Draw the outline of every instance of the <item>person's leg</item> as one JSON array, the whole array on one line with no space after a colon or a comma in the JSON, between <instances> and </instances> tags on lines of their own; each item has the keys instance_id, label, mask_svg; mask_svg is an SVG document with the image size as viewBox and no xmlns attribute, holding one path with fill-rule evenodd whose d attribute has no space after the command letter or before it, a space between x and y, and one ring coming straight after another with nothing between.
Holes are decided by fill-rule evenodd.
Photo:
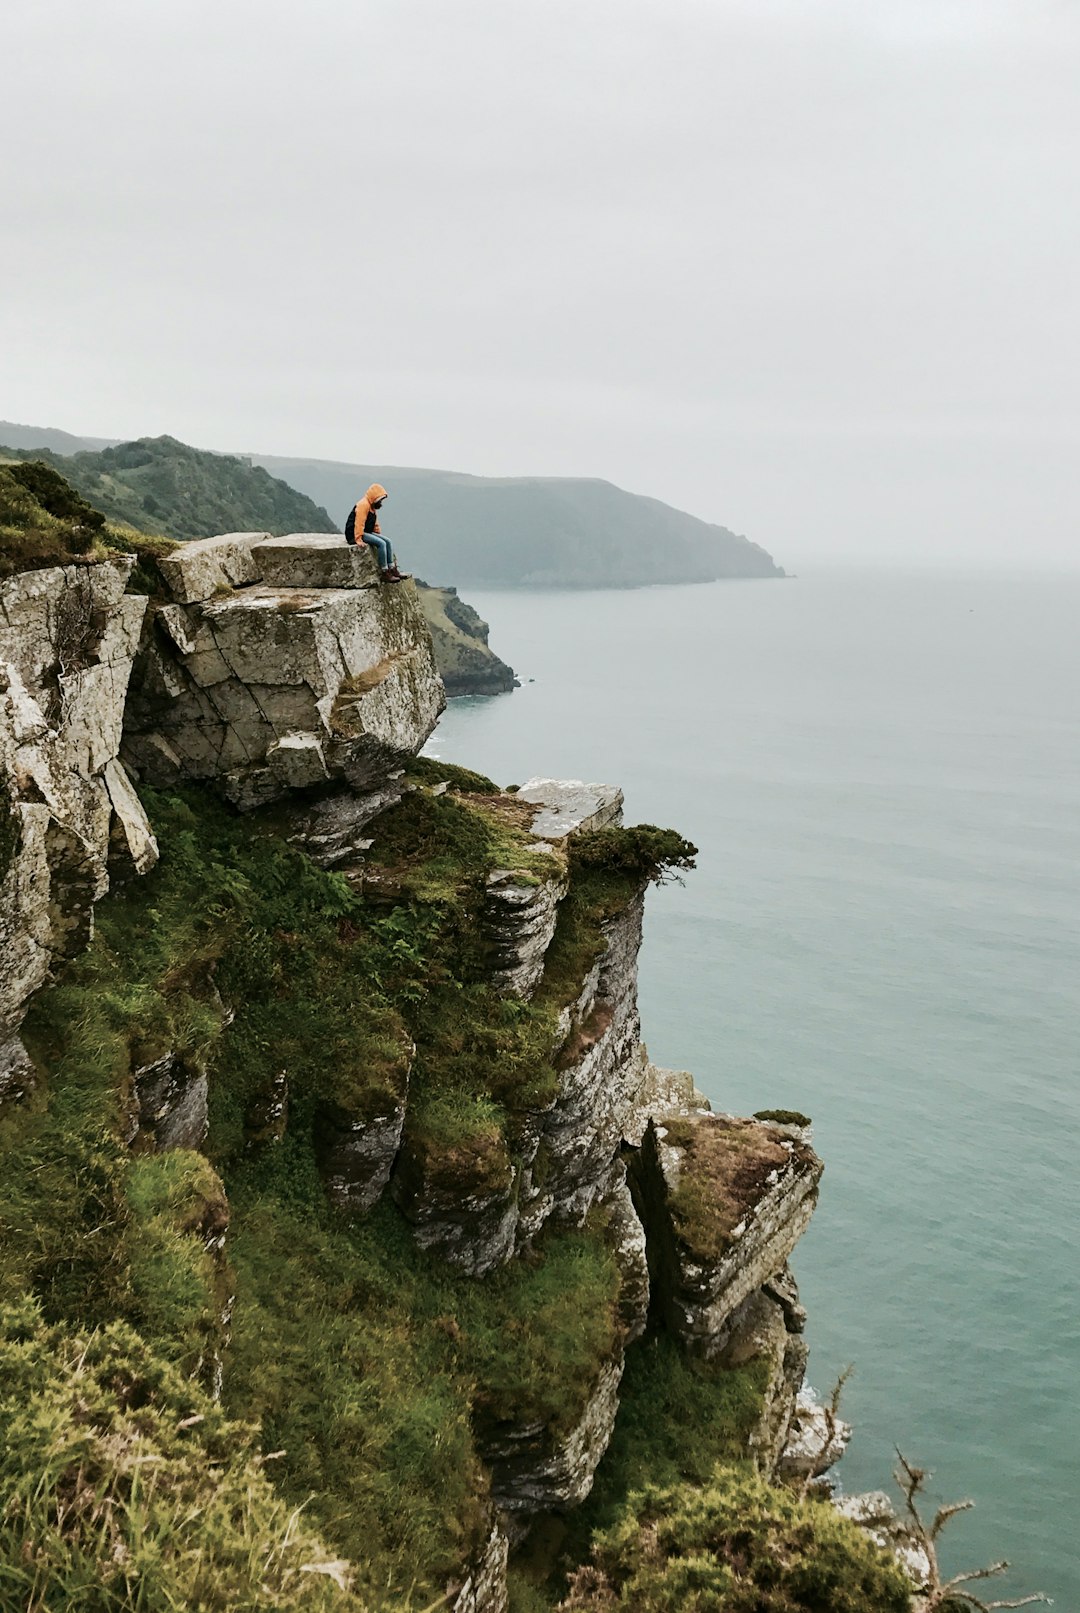
<instances>
[{"instance_id":1,"label":"person's leg","mask_svg":"<svg viewBox=\"0 0 1080 1613\"><path fill-rule=\"evenodd\" d=\"M376 534L364 534L364 542L374 550L379 567L381 571L386 571L392 563L390 552L390 545L387 540Z\"/></svg>"}]
</instances>

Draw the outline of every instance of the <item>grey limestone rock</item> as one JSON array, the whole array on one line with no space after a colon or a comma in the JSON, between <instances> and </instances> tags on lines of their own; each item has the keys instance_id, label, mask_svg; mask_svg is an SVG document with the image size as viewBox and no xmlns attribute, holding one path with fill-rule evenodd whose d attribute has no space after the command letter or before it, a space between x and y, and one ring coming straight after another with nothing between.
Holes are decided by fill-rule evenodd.
<instances>
[{"instance_id":1,"label":"grey limestone rock","mask_svg":"<svg viewBox=\"0 0 1080 1613\"><path fill-rule=\"evenodd\" d=\"M509 1513L531 1513L543 1510L564 1510L579 1503L591 1490L595 1471L610 1441L618 1408L618 1389L623 1369L622 1358L602 1364L582 1414L568 1432L555 1432L541 1425L525 1426L486 1434L481 1443L482 1453L492 1472L492 1495L499 1507Z\"/></svg>"},{"instance_id":2,"label":"grey limestone rock","mask_svg":"<svg viewBox=\"0 0 1080 1613\"><path fill-rule=\"evenodd\" d=\"M218 592L259 581L259 571L252 559L252 548L270 535L265 533L231 533L187 542L158 561L158 566L174 600L183 605L209 600Z\"/></svg>"},{"instance_id":3,"label":"grey limestone rock","mask_svg":"<svg viewBox=\"0 0 1080 1613\"><path fill-rule=\"evenodd\" d=\"M335 589L376 588L382 586L374 551L366 544L349 545L341 535L320 533L316 534L297 534L265 539L254 546L251 557L264 583L276 588Z\"/></svg>"},{"instance_id":4,"label":"grey limestone rock","mask_svg":"<svg viewBox=\"0 0 1080 1613\"><path fill-rule=\"evenodd\" d=\"M697 1087L693 1075L689 1072L669 1070L648 1063L624 1125L623 1138L626 1143L636 1148L640 1147L651 1119L659 1120L665 1115L683 1115L694 1112L710 1112L711 1106L708 1099Z\"/></svg>"},{"instance_id":5,"label":"grey limestone rock","mask_svg":"<svg viewBox=\"0 0 1080 1613\"><path fill-rule=\"evenodd\" d=\"M111 832L111 845L109 863L110 875L115 880L148 873L157 863L159 854L158 845L139 797L119 760L113 759L106 764L103 776L114 814Z\"/></svg>"},{"instance_id":6,"label":"grey limestone rock","mask_svg":"<svg viewBox=\"0 0 1080 1613\"><path fill-rule=\"evenodd\" d=\"M471 1138L467 1147L438 1149L421 1144L406 1133L391 1180L391 1195L412 1227L417 1243L473 1276L480 1276L506 1263L513 1256L518 1222L518 1172L500 1138L490 1138L483 1144Z\"/></svg>"},{"instance_id":7,"label":"grey limestone rock","mask_svg":"<svg viewBox=\"0 0 1080 1613\"><path fill-rule=\"evenodd\" d=\"M449 1592L448 1606L452 1613L506 1613L508 1604L507 1567L509 1541L502 1524L496 1519L473 1561L467 1566L464 1581L458 1588Z\"/></svg>"},{"instance_id":8,"label":"grey limestone rock","mask_svg":"<svg viewBox=\"0 0 1080 1613\"><path fill-rule=\"evenodd\" d=\"M918 1592L927 1590L931 1580L931 1565L925 1549L902 1518L898 1517L890 1497L884 1491L868 1492L837 1498L832 1503L838 1512L864 1530L878 1546L890 1552Z\"/></svg>"},{"instance_id":9,"label":"grey limestone rock","mask_svg":"<svg viewBox=\"0 0 1080 1613\"><path fill-rule=\"evenodd\" d=\"M596 783L585 783L581 781L532 778L516 793L518 799L541 808L533 822L532 831L539 839L560 840L574 833L601 828L621 822L623 794L619 787Z\"/></svg>"},{"instance_id":10,"label":"grey limestone rock","mask_svg":"<svg viewBox=\"0 0 1080 1613\"><path fill-rule=\"evenodd\" d=\"M386 778L421 748L445 703L424 621L411 583L395 587L282 588L255 585L159 611L140 651L136 690L128 708L124 756L138 775L159 786L190 778L214 781L239 810L247 810L336 779L364 794L383 788ZM331 552L353 565L355 552L343 544Z\"/></svg>"},{"instance_id":11,"label":"grey limestone rock","mask_svg":"<svg viewBox=\"0 0 1080 1613\"><path fill-rule=\"evenodd\" d=\"M799 1388L787 1430L786 1439L777 1463L777 1471L780 1476L802 1481L825 1473L841 1459L852 1434L851 1425L837 1416L830 1416L814 1390L805 1384Z\"/></svg>"},{"instance_id":12,"label":"grey limestone rock","mask_svg":"<svg viewBox=\"0 0 1080 1613\"><path fill-rule=\"evenodd\" d=\"M387 1186L400 1146L406 1111L406 1097L404 1086L399 1101L386 1106L385 1112L363 1120L353 1120L338 1108L328 1108L319 1116L316 1138L320 1169L329 1199L337 1208L350 1213L362 1213L373 1207Z\"/></svg>"},{"instance_id":13,"label":"grey limestone rock","mask_svg":"<svg viewBox=\"0 0 1080 1613\"><path fill-rule=\"evenodd\" d=\"M136 1134L151 1142L156 1152L177 1148L199 1149L205 1139L208 1120L208 1082L205 1068L190 1065L173 1051L135 1071L133 1079L137 1114Z\"/></svg>"},{"instance_id":14,"label":"grey limestone rock","mask_svg":"<svg viewBox=\"0 0 1080 1613\"><path fill-rule=\"evenodd\" d=\"M494 870L487 878L484 925L492 955L492 980L497 989L509 996L525 999L531 997L543 975L546 955L555 931L559 904L566 893L568 881L565 862L552 853L552 877L540 881L524 879L518 870Z\"/></svg>"},{"instance_id":15,"label":"grey limestone rock","mask_svg":"<svg viewBox=\"0 0 1080 1613\"><path fill-rule=\"evenodd\" d=\"M787 1442L798 1395L801 1389L808 1351L803 1337L788 1330L784 1309L762 1289L749 1296L733 1319L730 1335L719 1359L726 1367L737 1367L751 1360L764 1360L769 1367L760 1416L749 1440L750 1451L760 1470L770 1477L776 1470L778 1461Z\"/></svg>"},{"instance_id":16,"label":"grey limestone rock","mask_svg":"<svg viewBox=\"0 0 1080 1613\"><path fill-rule=\"evenodd\" d=\"M363 794L340 788L302 808L295 809L288 837L323 867L334 867L348 860L361 858L372 842L364 832L377 816L399 802L405 793L401 772L397 770L395 774L389 775L382 787Z\"/></svg>"},{"instance_id":17,"label":"grey limestone rock","mask_svg":"<svg viewBox=\"0 0 1080 1613\"><path fill-rule=\"evenodd\" d=\"M645 1230L637 1214L623 1169L622 1177L606 1201L609 1219L607 1233L621 1273L619 1307L627 1344L634 1342L644 1333L648 1319L650 1296L650 1283Z\"/></svg>"}]
</instances>

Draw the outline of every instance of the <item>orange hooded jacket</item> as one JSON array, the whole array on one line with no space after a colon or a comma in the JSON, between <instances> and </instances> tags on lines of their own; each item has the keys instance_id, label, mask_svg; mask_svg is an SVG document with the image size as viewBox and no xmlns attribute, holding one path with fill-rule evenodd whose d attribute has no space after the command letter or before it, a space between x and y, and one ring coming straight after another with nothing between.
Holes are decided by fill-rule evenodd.
<instances>
[{"instance_id":1,"label":"orange hooded jacket","mask_svg":"<svg viewBox=\"0 0 1080 1613\"><path fill-rule=\"evenodd\" d=\"M354 508L353 514L354 520L353 524L354 540L357 544L362 542L367 519L377 501L387 497L386 490L379 484L372 484ZM381 535L381 529L376 519L373 532Z\"/></svg>"}]
</instances>

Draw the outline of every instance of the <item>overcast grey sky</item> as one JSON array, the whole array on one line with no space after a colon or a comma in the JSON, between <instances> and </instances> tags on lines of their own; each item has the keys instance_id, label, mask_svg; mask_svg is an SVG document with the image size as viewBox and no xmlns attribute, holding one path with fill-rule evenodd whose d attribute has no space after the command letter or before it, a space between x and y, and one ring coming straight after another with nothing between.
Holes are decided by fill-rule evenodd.
<instances>
[{"instance_id":1,"label":"overcast grey sky","mask_svg":"<svg viewBox=\"0 0 1080 1613\"><path fill-rule=\"evenodd\" d=\"M168 432L203 446L513 474L600 475L748 533L793 568L836 557L1079 563L1080 4L1073 0L244 0L34 0L4 18L0 416L100 436Z\"/></svg>"}]
</instances>

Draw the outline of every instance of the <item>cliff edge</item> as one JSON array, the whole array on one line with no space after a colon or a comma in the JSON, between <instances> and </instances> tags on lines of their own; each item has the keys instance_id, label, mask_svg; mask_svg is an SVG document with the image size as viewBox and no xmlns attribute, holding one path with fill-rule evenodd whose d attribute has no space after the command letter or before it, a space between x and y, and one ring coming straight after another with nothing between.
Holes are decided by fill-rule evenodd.
<instances>
[{"instance_id":1,"label":"cliff edge","mask_svg":"<svg viewBox=\"0 0 1080 1613\"><path fill-rule=\"evenodd\" d=\"M768 1580L785 1609L901 1610L910 1592L890 1557L798 1482L837 1455L802 1402L804 1316L787 1262L815 1206L821 1164L801 1127L712 1113L690 1076L654 1067L641 1040L636 968L649 883L693 864L694 848L673 831L624 824L617 787L537 778L511 792L474 773L417 757L444 700L416 591L379 585L367 554L322 536L239 533L139 560L155 597L127 592L133 564L106 557L26 572L0 584L0 912L6 956L0 1113L0 1408L5 1486L25 1499L0 1519L0 1555L22 1600L62 1602L90 1582L109 1606L308 1609L667 1607L684 1567L688 1482L726 1513L695 1541L697 1569L748 1602ZM631 1539L650 1560L626 1566ZM640 1476L672 1483L645 1496Z\"/></svg>"}]
</instances>

